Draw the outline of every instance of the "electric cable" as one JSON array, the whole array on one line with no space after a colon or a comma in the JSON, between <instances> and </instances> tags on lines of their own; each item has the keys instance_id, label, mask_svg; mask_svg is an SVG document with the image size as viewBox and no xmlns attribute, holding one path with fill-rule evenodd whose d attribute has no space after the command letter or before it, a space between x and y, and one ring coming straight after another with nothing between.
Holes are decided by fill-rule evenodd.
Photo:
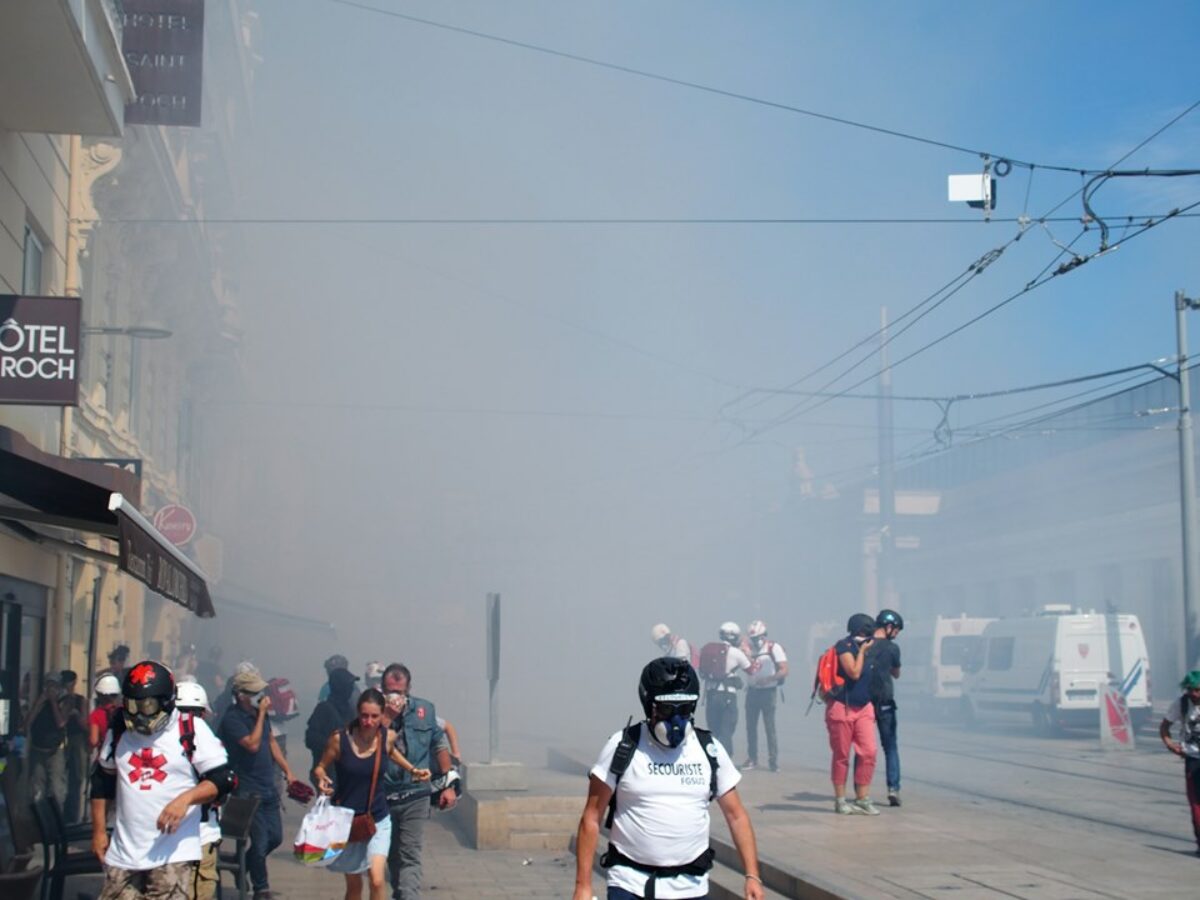
<instances>
[{"instance_id":1,"label":"electric cable","mask_svg":"<svg viewBox=\"0 0 1200 900\"><path fill-rule=\"evenodd\" d=\"M1101 171L1074 167L1035 163L1005 154L956 144L767 99L573 53L477 30L416 16L354 0L327 0L334 4L535 52L592 66L656 81L861 130L1005 163L1028 168L1035 166L1043 169L1077 174Z\"/></svg>"}]
</instances>

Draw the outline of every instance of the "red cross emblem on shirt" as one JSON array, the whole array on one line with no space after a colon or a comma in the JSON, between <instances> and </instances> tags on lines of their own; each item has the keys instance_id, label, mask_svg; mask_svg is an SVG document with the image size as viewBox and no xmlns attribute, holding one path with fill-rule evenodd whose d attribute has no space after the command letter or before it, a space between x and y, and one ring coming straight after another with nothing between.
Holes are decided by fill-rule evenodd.
<instances>
[{"instance_id":1,"label":"red cross emblem on shirt","mask_svg":"<svg viewBox=\"0 0 1200 900\"><path fill-rule=\"evenodd\" d=\"M142 791L152 790L153 782L164 782L168 775L162 770L167 761L163 754L155 754L151 748L145 748L138 752L132 752L130 758L131 770L129 774L130 783L137 783Z\"/></svg>"}]
</instances>

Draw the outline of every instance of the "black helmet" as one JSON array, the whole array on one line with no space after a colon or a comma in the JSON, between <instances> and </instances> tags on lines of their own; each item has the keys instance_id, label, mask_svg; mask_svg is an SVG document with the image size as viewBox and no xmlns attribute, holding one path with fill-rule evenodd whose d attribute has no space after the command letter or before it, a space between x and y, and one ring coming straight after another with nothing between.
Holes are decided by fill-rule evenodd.
<instances>
[{"instance_id":1,"label":"black helmet","mask_svg":"<svg viewBox=\"0 0 1200 900\"><path fill-rule=\"evenodd\" d=\"M847 631L850 636L867 636L873 633L876 627L875 620L872 616L863 613L859 613L851 616L848 621L847 626Z\"/></svg>"},{"instance_id":2,"label":"black helmet","mask_svg":"<svg viewBox=\"0 0 1200 900\"><path fill-rule=\"evenodd\" d=\"M695 671L687 660L673 657L664 657L653 660L645 666L641 674L638 691L639 696L645 715L650 717L654 702L661 700L678 703L696 703L699 699L699 679Z\"/></svg>"},{"instance_id":3,"label":"black helmet","mask_svg":"<svg viewBox=\"0 0 1200 900\"><path fill-rule=\"evenodd\" d=\"M903 630L904 624L902 616L898 613L889 609L885 609L880 611L875 621L876 627L885 627L890 626L895 627L898 631Z\"/></svg>"},{"instance_id":4,"label":"black helmet","mask_svg":"<svg viewBox=\"0 0 1200 900\"><path fill-rule=\"evenodd\" d=\"M165 727L175 706L176 687L173 675L167 667L157 661L147 660L138 663L126 673L122 687L123 701L123 711L126 727L146 735L157 733Z\"/></svg>"}]
</instances>

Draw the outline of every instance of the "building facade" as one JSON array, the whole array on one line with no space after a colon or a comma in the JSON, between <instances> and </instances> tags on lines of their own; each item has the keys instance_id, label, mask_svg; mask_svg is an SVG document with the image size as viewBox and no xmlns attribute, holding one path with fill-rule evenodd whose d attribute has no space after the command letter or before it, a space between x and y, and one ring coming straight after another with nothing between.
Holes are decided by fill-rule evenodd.
<instances>
[{"instance_id":1,"label":"building facade","mask_svg":"<svg viewBox=\"0 0 1200 900\"><path fill-rule=\"evenodd\" d=\"M220 541L207 514L215 500L210 479L219 462L203 455L208 446L198 411L212 391L226 389L240 377L235 269L240 263L237 248L199 226L153 227L143 221L198 218L236 194L227 149L249 120L255 19L242 0L206 0L204 11L205 114L199 128L122 124L126 105L137 97L121 43L127 13L120 0L15 0L0 6L0 295L81 297L78 406L0 405L0 425L48 465L103 484L112 481L111 467L130 473L139 496L132 499L146 519L168 504L187 505L199 524L183 552L210 575L220 576ZM129 645L133 657L182 658L188 610L148 589L114 564L115 540L43 518L33 523L0 518L0 736L20 729L20 711L37 693L47 669L72 668L88 677L106 664L107 653L117 644Z\"/></svg>"}]
</instances>

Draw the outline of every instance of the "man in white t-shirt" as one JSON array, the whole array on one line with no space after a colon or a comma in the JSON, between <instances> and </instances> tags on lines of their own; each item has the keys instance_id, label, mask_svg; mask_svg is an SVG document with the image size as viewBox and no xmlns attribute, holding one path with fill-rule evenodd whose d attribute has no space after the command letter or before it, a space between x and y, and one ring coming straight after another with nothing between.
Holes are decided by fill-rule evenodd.
<instances>
[{"instance_id":1,"label":"man in white t-shirt","mask_svg":"<svg viewBox=\"0 0 1200 900\"><path fill-rule=\"evenodd\" d=\"M104 865L105 881L99 900L188 900L193 894L201 850L202 807L227 795L235 782L225 750L205 721L175 709L175 682L169 670L156 661L142 661L125 673L122 718L106 735L99 752L92 791L93 850ZM111 842L105 830L107 804L115 799L116 805Z\"/></svg>"},{"instance_id":2,"label":"man in white t-shirt","mask_svg":"<svg viewBox=\"0 0 1200 900\"><path fill-rule=\"evenodd\" d=\"M699 679L688 661L666 657L650 662L642 672L638 693L647 719L611 736L590 772L588 797L577 833L577 869L573 900L592 900L592 871L603 812L609 809L610 844L600 864L607 869L607 900L642 898L697 898L708 897L708 874L714 856L709 846L709 803L715 798L725 818L745 871L745 900L760 900L763 896L753 827L735 788L741 777L724 748L708 733L694 728L693 717L699 694Z\"/></svg>"},{"instance_id":3,"label":"man in white t-shirt","mask_svg":"<svg viewBox=\"0 0 1200 900\"><path fill-rule=\"evenodd\" d=\"M751 667L748 674L748 684L745 703L747 744L747 759L742 765L742 769L758 767L758 721L761 715L766 736L769 769L773 772L778 770L778 745L776 727L776 696L788 673L788 660L782 645L768 638L766 624L761 620L755 620L747 626L747 635L749 639Z\"/></svg>"},{"instance_id":4,"label":"man in white t-shirt","mask_svg":"<svg viewBox=\"0 0 1200 900\"><path fill-rule=\"evenodd\" d=\"M1160 724L1160 737L1167 749L1184 759L1186 794L1190 806L1194 835L1197 842L1197 854L1200 855L1200 669L1188 673L1180 683L1183 694L1168 706L1165 717ZM1174 727L1178 728L1178 740L1171 739L1171 732Z\"/></svg>"},{"instance_id":5,"label":"man in white t-shirt","mask_svg":"<svg viewBox=\"0 0 1200 900\"><path fill-rule=\"evenodd\" d=\"M687 660L691 662L692 653L691 648L687 640L671 631L668 625L660 623L653 626L651 633L652 640L657 644L664 656Z\"/></svg>"}]
</instances>

